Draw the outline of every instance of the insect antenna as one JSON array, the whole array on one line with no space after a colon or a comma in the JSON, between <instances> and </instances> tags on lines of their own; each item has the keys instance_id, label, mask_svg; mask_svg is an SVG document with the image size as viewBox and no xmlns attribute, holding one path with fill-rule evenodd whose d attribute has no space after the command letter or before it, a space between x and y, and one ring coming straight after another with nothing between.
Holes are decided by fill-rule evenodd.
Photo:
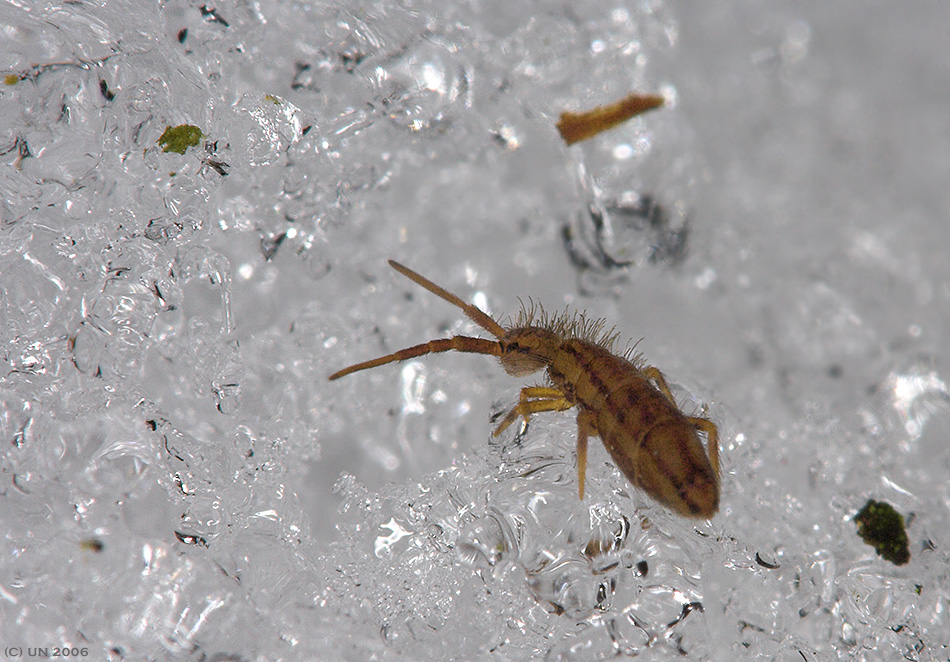
<instances>
[{"instance_id":1,"label":"insect antenna","mask_svg":"<svg viewBox=\"0 0 950 662\"><path fill-rule=\"evenodd\" d=\"M351 373L432 353L453 351L501 356L503 352L501 344L496 341L466 336L456 336L446 339L438 339L400 350L396 352L347 367L329 376L328 380L335 380ZM417 273L390 259L389 265L414 282L459 308L474 322L501 340L505 332L503 328L491 317L476 307L465 302Z\"/></svg>"},{"instance_id":2,"label":"insect antenna","mask_svg":"<svg viewBox=\"0 0 950 662\"><path fill-rule=\"evenodd\" d=\"M500 357L502 353L501 344L495 341L479 338L463 336L456 336L446 339L438 339L400 350L391 354L356 364L343 369L329 376L329 380L335 380L351 373L375 367L389 363L401 361L431 353L447 352L453 350L466 353L486 354Z\"/></svg>"},{"instance_id":3,"label":"insect antenna","mask_svg":"<svg viewBox=\"0 0 950 662\"><path fill-rule=\"evenodd\" d=\"M500 339L505 335L504 329L491 317L473 305L465 303L460 298L449 292L417 273L393 260L388 260L389 265L406 277L436 295L459 308L474 322L496 337Z\"/></svg>"}]
</instances>

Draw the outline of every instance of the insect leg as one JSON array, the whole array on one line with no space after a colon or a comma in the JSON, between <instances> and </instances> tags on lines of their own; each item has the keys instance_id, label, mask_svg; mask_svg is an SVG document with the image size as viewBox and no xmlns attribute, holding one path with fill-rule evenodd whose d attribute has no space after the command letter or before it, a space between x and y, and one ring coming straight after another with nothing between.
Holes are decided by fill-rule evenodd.
<instances>
[{"instance_id":1,"label":"insect leg","mask_svg":"<svg viewBox=\"0 0 950 662\"><path fill-rule=\"evenodd\" d=\"M715 424L707 419L698 417L687 417L687 420L698 429L706 433L708 441L708 453L712 467L716 475L719 476L719 460L718 429ZM653 380L661 391L674 406L678 407L665 379L661 372L656 367L648 366L642 370L646 377Z\"/></svg>"},{"instance_id":2,"label":"insect leg","mask_svg":"<svg viewBox=\"0 0 950 662\"><path fill-rule=\"evenodd\" d=\"M528 406L530 398L535 398L539 400L548 399L556 399L562 397L562 393L556 389L545 387L526 387L521 390L519 404L512 408L495 431L492 436L499 436L522 412L522 408Z\"/></svg>"},{"instance_id":3,"label":"insect leg","mask_svg":"<svg viewBox=\"0 0 950 662\"><path fill-rule=\"evenodd\" d=\"M353 365L336 372L329 376L328 380L334 380L354 372L371 368L393 362L401 361L431 353L436 353L454 350L459 352L485 354L500 356L502 351L500 343L484 339L464 336L455 336L450 338L433 340L422 344L403 349L388 355Z\"/></svg>"},{"instance_id":4,"label":"insect leg","mask_svg":"<svg viewBox=\"0 0 950 662\"><path fill-rule=\"evenodd\" d=\"M670 402L676 407L678 406L661 371L653 366L647 366L642 371L647 378L653 380L659 389Z\"/></svg>"},{"instance_id":5,"label":"insect leg","mask_svg":"<svg viewBox=\"0 0 950 662\"><path fill-rule=\"evenodd\" d=\"M579 499L583 500L585 487L588 438L589 435L598 436L593 417L590 413L583 409L578 412L577 421L578 428L577 439L577 457L578 479Z\"/></svg>"},{"instance_id":6,"label":"insect leg","mask_svg":"<svg viewBox=\"0 0 950 662\"><path fill-rule=\"evenodd\" d=\"M493 436L498 436L520 416L527 422L532 414L547 411L563 411L571 408L575 405L568 400L560 390L548 387L526 387L521 390L519 404L512 408L500 425L494 431Z\"/></svg>"},{"instance_id":7,"label":"insect leg","mask_svg":"<svg viewBox=\"0 0 950 662\"><path fill-rule=\"evenodd\" d=\"M522 402L526 401L531 398L540 399L559 399L564 397L564 393L557 388L536 386L537 387L526 387L522 389L520 395Z\"/></svg>"},{"instance_id":8,"label":"insect leg","mask_svg":"<svg viewBox=\"0 0 950 662\"><path fill-rule=\"evenodd\" d=\"M687 420L694 426L707 434L707 441L708 453L711 465L716 476L719 476L719 453L718 430L717 426L711 421L705 418L693 417L688 417Z\"/></svg>"}]
</instances>

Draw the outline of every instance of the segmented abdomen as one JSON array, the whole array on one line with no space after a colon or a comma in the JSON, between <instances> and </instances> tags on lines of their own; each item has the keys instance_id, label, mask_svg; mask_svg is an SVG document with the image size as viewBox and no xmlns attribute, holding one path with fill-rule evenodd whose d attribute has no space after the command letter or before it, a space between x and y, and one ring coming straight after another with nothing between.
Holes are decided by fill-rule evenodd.
<instances>
[{"instance_id":1,"label":"segmented abdomen","mask_svg":"<svg viewBox=\"0 0 950 662\"><path fill-rule=\"evenodd\" d=\"M679 514L695 517L711 517L718 508L718 480L694 427L683 413L645 377L636 365L593 344L577 340L564 342L560 360L552 361L548 371L552 382L591 415L599 435L617 466L631 482Z\"/></svg>"}]
</instances>

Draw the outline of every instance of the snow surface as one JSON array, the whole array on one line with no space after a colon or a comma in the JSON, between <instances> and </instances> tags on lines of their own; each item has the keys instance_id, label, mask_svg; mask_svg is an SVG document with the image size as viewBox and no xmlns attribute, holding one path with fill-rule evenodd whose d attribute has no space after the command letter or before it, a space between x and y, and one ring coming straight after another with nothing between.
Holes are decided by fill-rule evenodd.
<instances>
[{"instance_id":1,"label":"snow surface","mask_svg":"<svg viewBox=\"0 0 950 662\"><path fill-rule=\"evenodd\" d=\"M950 408L948 402L950 139L946 6L876 2L424 2L169 2L7 2L0 6L0 362L0 640L4 659L48 657L57 646L95 660L806 660L950 659ZM492 424L533 381L508 378L492 358L447 353L327 381L338 368L432 338L479 332L463 315L387 267L394 257L504 321L530 299L603 317L665 372L684 411L710 415L722 435L722 506L709 523L680 519L628 483L595 440L590 447L586 499L577 500L573 413L544 414L493 439ZM560 113L610 103L632 92L662 93L668 104L587 142L566 148L554 127ZM869 497L890 502L906 517L912 560L896 568L858 538L853 517ZM183 154L162 151L158 138L178 125L198 126L203 138Z\"/></svg>"}]
</instances>

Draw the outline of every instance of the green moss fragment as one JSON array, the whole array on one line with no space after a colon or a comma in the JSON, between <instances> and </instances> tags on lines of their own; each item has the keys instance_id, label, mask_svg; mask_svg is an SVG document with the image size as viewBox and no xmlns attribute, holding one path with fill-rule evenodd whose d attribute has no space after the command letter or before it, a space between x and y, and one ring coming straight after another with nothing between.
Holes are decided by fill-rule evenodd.
<instances>
[{"instance_id":1,"label":"green moss fragment","mask_svg":"<svg viewBox=\"0 0 950 662\"><path fill-rule=\"evenodd\" d=\"M266 100L276 105L281 105L281 101L278 97L268 94L265 95L265 100Z\"/></svg>"},{"instance_id":2,"label":"green moss fragment","mask_svg":"<svg viewBox=\"0 0 950 662\"><path fill-rule=\"evenodd\" d=\"M166 153L173 152L184 155L188 148L196 146L199 144L203 136L202 132L197 126L184 124L173 127L168 126L158 140L158 144L162 147L162 151Z\"/></svg>"},{"instance_id":3,"label":"green moss fragment","mask_svg":"<svg viewBox=\"0 0 950 662\"><path fill-rule=\"evenodd\" d=\"M4 84L11 86L16 85L20 81L20 77L15 74L8 74L4 76Z\"/></svg>"},{"instance_id":4,"label":"green moss fragment","mask_svg":"<svg viewBox=\"0 0 950 662\"><path fill-rule=\"evenodd\" d=\"M864 507L858 512L854 519L856 523L858 535L868 544L872 546L881 557L897 565L904 565L910 560L909 543L905 528L904 517L889 504L872 500L868 500Z\"/></svg>"}]
</instances>

